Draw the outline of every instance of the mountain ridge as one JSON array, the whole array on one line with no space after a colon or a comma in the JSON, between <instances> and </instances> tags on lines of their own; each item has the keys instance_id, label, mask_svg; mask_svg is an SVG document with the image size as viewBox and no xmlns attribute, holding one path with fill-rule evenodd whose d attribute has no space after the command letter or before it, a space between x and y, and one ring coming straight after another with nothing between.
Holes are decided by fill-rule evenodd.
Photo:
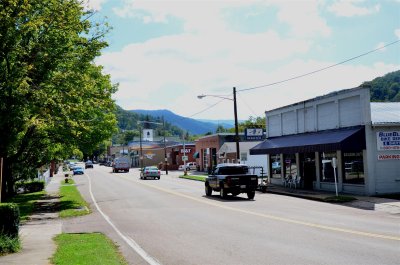
<instances>
[{"instance_id":1,"label":"mountain ridge","mask_svg":"<svg viewBox=\"0 0 400 265\"><path fill-rule=\"evenodd\" d=\"M134 109L127 111L131 112L144 115L149 115L155 117L164 117L165 121L182 129L192 134L196 135L201 134L205 134L211 132L211 133L215 132L219 124L225 128L231 128L234 126L226 122L220 123L216 122L204 121L181 116L176 114L169 110L164 109L158 110L152 110Z\"/></svg>"}]
</instances>

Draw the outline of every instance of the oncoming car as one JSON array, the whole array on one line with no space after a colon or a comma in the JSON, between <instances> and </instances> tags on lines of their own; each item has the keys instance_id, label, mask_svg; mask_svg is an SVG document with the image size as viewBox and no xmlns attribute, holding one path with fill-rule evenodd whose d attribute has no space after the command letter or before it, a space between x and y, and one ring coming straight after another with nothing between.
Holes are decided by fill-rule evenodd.
<instances>
[{"instance_id":1,"label":"oncoming car","mask_svg":"<svg viewBox=\"0 0 400 265\"><path fill-rule=\"evenodd\" d=\"M148 166L143 168L140 174L140 179L144 179L151 178L160 179L161 172L160 171L156 166Z\"/></svg>"},{"instance_id":2,"label":"oncoming car","mask_svg":"<svg viewBox=\"0 0 400 265\"><path fill-rule=\"evenodd\" d=\"M93 162L90 160L89 160L85 162L85 169L89 168L93 168Z\"/></svg>"}]
</instances>

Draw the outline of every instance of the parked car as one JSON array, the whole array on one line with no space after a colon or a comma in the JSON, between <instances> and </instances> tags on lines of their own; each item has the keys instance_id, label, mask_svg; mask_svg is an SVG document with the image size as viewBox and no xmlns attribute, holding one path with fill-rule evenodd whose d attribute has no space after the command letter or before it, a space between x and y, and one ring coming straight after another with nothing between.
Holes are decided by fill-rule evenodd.
<instances>
[{"instance_id":1,"label":"parked car","mask_svg":"<svg viewBox=\"0 0 400 265\"><path fill-rule=\"evenodd\" d=\"M197 168L197 163L195 162L189 162L187 163L186 164L186 169L187 171L192 170L196 170ZM185 165L180 165L178 168L178 170L183 170L181 171L185 170Z\"/></svg>"},{"instance_id":2,"label":"parked car","mask_svg":"<svg viewBox=\"0 0 400 265\"><path fill-rule=\"evenodd\" d=\"M85 169L89 168L93 168L93 162L90 160L89 160L85 162Z\"/></svg>"},{"instance_id":3,"label":"parked car","mask_svg":"<svg viewBox=\"0 0 400 265\"><path fill-rule=\"evenodd\" d=\"M156 166L147 166L142 169L140 175L140 179L145 179L149 178L160 179L161 172L160 171Z\"/></svg>"},{"instance_id":4,"label":"parked car","mask_svg":"<svg viewBox=\"0 0 400 265\"><path fill-rule=\"evenodd\" d=\"M76 166L73 170L73 175L80 175L84 174L84 169L82 167L78 166Z\"/></svg>"},{"instance_id":5,"label":"parked car","mask_svg":"<svg viewBox=\"0 0 400 265\"><path fill-rule=\"evenodd\" d=\"M73 169L76 165L76 163L74 162L69 162L68 165L69 169L72 170L73 170Z\"/></svg>"}]
</instances>

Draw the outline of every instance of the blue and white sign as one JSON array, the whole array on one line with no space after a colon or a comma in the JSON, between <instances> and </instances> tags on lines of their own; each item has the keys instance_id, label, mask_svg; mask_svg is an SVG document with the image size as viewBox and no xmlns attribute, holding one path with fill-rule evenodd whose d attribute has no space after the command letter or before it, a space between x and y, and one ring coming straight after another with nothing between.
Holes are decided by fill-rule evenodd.
<instances>
[{"instance_id":1,"label":"blue and white sign","mask_svg":"<svg viewBox=\"0 0 400 265\"><path fill-rule=\"evenodd\" d=\"M377 146L378 150L382 151L385 150L400 150L400 131L380 131L382 132L377 132Z\"/></svg>"},{"instance_id":2,"label":"blue and white sign","mask_svg":"<svg viewBox=\"0 0 400 265\"><path fill-rule=\"evenodd\" d=\"M246 140L262 140L263 138L263 129L259 128L246 128L245 132L245 136Z\"/></svg>"}]
</instances>

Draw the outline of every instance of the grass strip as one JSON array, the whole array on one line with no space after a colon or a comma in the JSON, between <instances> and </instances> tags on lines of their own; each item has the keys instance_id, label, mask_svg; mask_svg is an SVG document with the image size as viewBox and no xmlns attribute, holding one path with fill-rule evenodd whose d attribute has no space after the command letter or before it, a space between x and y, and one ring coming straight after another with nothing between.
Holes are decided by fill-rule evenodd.
<instances>
[{"instance_id":1,"label":"grass strip","mask_svg":"<svg viewBox=\"0 0 400 265\"><path fill-rule=\"evenodd\" d=\"M74 182L71 178L67 184L64 180L60 188L60 217L64 218L67 217L71 217L85 215L90 213L87 202L83 198L74 184Z\"/></svg>"},{"instance_id":2,"label":"grass strip","mask_svg":"<svg viewBox=\"0 0 400 265\"><path fill-rule=\"evenodd\" d=\"M61 234L56 237L55 240L57 244L57 248L56 252L52 258L52 263L56 265L67 265L74 264L87 265L91 264L102 265L124 265L128 264L124 258L119 252L117 247L111 240L101 233L84 233L80 234Z\"/></svg>"},{"instance_id":3,"label":"grass strip","mask_svg":"<svg viewBox=\"0 0 400 265\"><path fill-rule=\"evenodd\" d=\"M178 177L181 178L193 180L200 181L206 182L205 181L207 177L208 176L194 175L182 175Z\"/></svg>"},{"instance_id":4,"label":"grass strip","mask_svg":"<svg viewBox=\"0 0 400 265\"><path fill-rule=\"evenodd\" d=\"M20 213L20 221L23 222L29 219L29 215L31 215L34 209L35 202L45 197L45 191L41 191L39 192L29 193L23 194L19 194L7 200L6 202L15 203L18 205Z\"/></svg>"}]
</instances>

